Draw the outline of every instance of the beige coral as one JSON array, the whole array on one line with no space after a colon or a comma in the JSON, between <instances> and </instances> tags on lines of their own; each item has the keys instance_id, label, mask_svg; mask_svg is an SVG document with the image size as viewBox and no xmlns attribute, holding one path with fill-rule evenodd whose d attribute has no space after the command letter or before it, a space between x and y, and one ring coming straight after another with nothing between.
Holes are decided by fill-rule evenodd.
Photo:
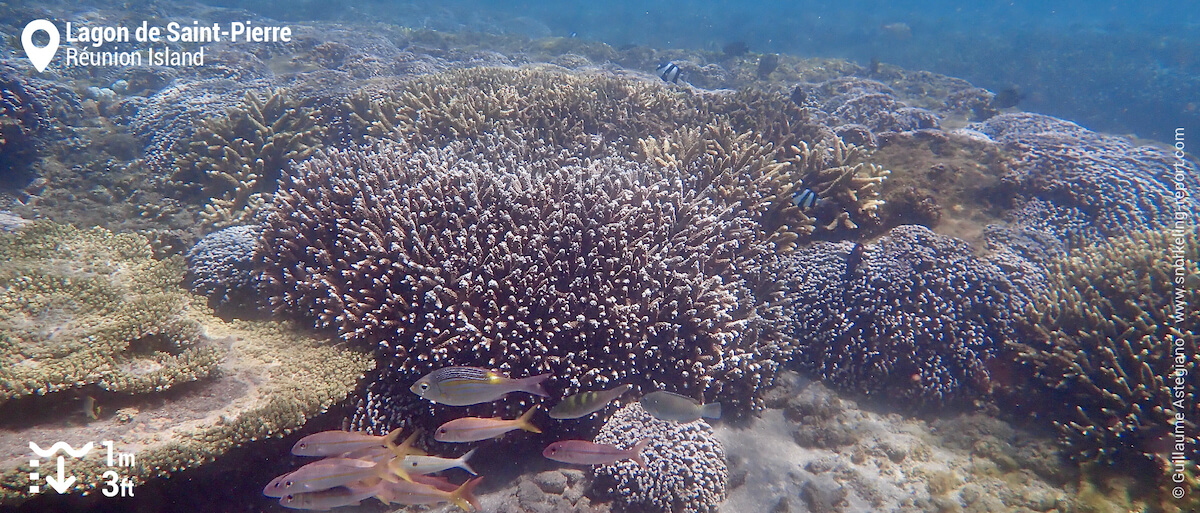
<instances>
[{"instance_id":1,"label":"beige coral","mask_svg":"<svg viewBox=\"0 0 1200 513\"><path fill-rule=\"evenodd\" d=\"M323 144L325 129L317 109L307 107L283 89L278 89L265 97L248 92L240 106L204 121L188 152L176 159L175 181L183 188L191 187L189 182L198 177L208 202L199 216L207 226L218 228L247 223L267 203L281 172L291 161L302 161Z\"/></svg>"},{"instance_id":2,"label":"beige coral","mask_svg":"<svg viewBox=\"0 0 1200 513\"><path fill-rule=\"evenodd\" d=\"M16 504L30 498L31 474L29 441L45 447L59 440L80 448L88 442L112 440L114 450L135 455L136 466L120 470L136 484L205 463L236 446L265 437L280 436L302 426L305 420L346 397L362 374L375 364L368 354L330 345L325 341L276 322L223 321L178 286L183 275L179 260L155 261L144 237L39 223L0 237L0 281L6 286L0 297L0 382L3 391L0 418L0 505ZM82 460L71 461L72 493L93 494L107 481L103 448L96 448ZM93 420L76 404L85 396L88 401Z\"/></svg>"}]
</instances>

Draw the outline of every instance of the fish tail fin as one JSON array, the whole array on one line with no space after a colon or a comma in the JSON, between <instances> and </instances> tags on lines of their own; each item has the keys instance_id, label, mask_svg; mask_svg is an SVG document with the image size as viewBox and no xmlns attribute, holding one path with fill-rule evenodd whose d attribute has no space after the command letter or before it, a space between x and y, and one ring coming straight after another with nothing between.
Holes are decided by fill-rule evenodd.
<instances>
[{"instance_id":1,"label":"fish tail fin","mask_svg":"<svg viewBox=\"0 0 1200 513\"><path fill-rule=\"evenodd\" d=\"M549 395L542 385L542 382L549 378L553 374L549 373L538 375L520 379L521 390L534 395L544 397L549 397Z\"/></svg>"},{"instance_id":2,"label":"fish tail fin","mask_svg":"<svg viewBox=\"0 0 1200 513\"><path fill-rule=\"evenodd\" d=\"M413 447L417 438L420 433L420 429L409 435L401 445L397 446L394 442L396 437L393 433L399 434L394 431L384 440L384 445L397 457L402 459L406 456L411 455L425 455L424 451Z\"/></svg>"},{"instance_id":3,"label":"fish tail fin","mask_svg":"<svg viewBox=\"0 0 1200 513\"><path fill-rule=\"evenodd\" d=\"M449 494L448 500L456 505L465 511L474 511L480 509L478 502L473 492L475 487L484 477L477 477L468 481Z\"/></svg>"},{"instance_id":4,"label":"fish tail fin","mask_svg":"<svg viewBox=\"0 0 1200 513\"><path fill-rule=\"evenodd\" d=\"M647 466L645 460L642 455L642 451L651 441L648 437L640 441L630 450L632 453L632 459L639 464L639 466L644 470Z\"/></svg>"},{"instance_id":5,"label":"fish tail fin","mask_svg":"<svg viewBox=\"0 0 1200 513\"><path fill-rule=\"evenodd\" d=\"M381 461L376 467L376 475L382 479L391 483L399 483L397 477L409 482L413 482L412 477L403 466L404 457L394 457L389 460ZM381 465L384 468L380 469Z\"/></svg>"},{"instance_id":6,"label":"fish tail fin","mask_svg":"<svg viewBox=\"0 0 1200 513\"><path fill-rule=\"evenodd\" d=\"M402 428L397 428L387 433L383 438L383 442L386 447L389 443L394 444L396 439L398 439L402 431Z\"/></svg>"},{"instance_id":7,"label":"fish tail fin","mask_svg":"<svg viewBox=\"0 0 1200 513\"><path fill-rule=\"evenodd\" d=\"M472 448L469 452L465 454L457 460L458 464L458 467L474 475L478 475L469 464L467 460L469 460L473 455L477 448Z\"/></svg>"},{"instance_id":8,"label":"fish tail fin","mask_svg":"<svg viewBox=\"0 0 1200 513\"><path fill-rule=\"evenodd\" d=\"M721 416L721 403L717 402L713 402L715 403L704 404L701 410L701 416L704 417L714 419L719 419Z\"/></svg>"},{"instance_id":9,"label":"fish tail fin","mask_svg":"<svg viewBox=\"0 0 1200 513\"><path fill-rule=\"evenodd\" d=\"M531 422L533 414L537 409L537 405L533 406L523 414L516 420L516 425L523 430L535 433L542 433L542 431L535 425Z\"/></svg>"}]
</instances>

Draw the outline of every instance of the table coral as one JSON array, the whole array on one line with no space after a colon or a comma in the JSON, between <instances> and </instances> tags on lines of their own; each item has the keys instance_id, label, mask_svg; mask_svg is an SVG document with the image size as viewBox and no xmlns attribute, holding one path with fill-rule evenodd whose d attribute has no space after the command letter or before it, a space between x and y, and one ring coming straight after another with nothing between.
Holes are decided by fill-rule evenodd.
<instances>
[{"instance_id":1,"label":"table coral","mask_svg":"<svg viewBox=\"0 0 1200 513\"><path fill-rule=\"evenodd\" d=\"M183 273L182 259L153 260L147 240L138 236L38 222L0 237L0 410L0 505L11 505L30 499L31 440L45 447L58 440L80 449L86 442L113 441L115 450L135 455L136 465L120 471L136 484L203 464L233 448L264 437L281 436L304 425L305 420L344 398L375 362L365 353L337 347L278 322L222 321L179 286ZM70 463L70 473L77 478L69 493L94 494L107 481L104 448L94 448L88 456ZM81 397L93 404L85 414L77 405Z\"/></svg>"},{"instance_id":2,"label":"table coral","mask_svg":"<svg viewBox=\"0 0 1200 513\"><path fill-rule=\"evenodd\" d=\"M129 393L157 392L211 376L216 370L221 353L204 341L198 326L181 315L189 298L175 287L182 276L182 262L177 259L165 261L153 260L148 242L137 235L115 235L102 229L84 230L46 223L33 225L0 239L0 261L8 262L0 269L0 309L2 360L0 375L0 402L35 394L43 395L93 384L105 391Z\"/></svg>"}]
</instances>

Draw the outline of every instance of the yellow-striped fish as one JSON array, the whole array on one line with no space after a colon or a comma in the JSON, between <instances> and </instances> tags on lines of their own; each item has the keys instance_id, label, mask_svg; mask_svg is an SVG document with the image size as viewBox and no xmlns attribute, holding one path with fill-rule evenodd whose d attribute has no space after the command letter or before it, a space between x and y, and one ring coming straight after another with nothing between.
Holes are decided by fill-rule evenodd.
<instances>
[{"instance_id":1,"label":"yellow-striped fish","mask_svg":"<svg viewBox=\"0 0 1200 513\"><path fill-rule=\"evenodd\" d=\"M436 441L462 443L484 440L500 436L510 431L521 429L536 433L541 433L540 429L533 425L530 420L537 407L533 406L517 419L509 420L494 418L467 417L449 421L438 428L434 437Z\"/></svg>"},{"instance_id":2,"label":"yellow-striped fish","mask_svg":"<svg viewBox=\"0 0 1200 513\"><path fill-rule=\"evenodd\" d=\"M436 403L454 406L464 406L494 401L511 392L520 391L543 397L549 397L541 383L551 375L545 374L519 379L512 379L496 371L474 367L446 367L432 372L416 381L410 388L412 392L426 399Z\"/></svg>"},{"instance_id":3,"label":"yellow-striped fish","mask_svg":"<svg viewBox=\"0 0 1200 513\"><path fill-rule=\"evenodd\" d=\"M575 394L565 398L547 413L550 417L556 419L573 419L583 417L604 408L609 403L630 389L631 385L626 384L610 390L592 391Z\"/></svg>"}]
</instances>

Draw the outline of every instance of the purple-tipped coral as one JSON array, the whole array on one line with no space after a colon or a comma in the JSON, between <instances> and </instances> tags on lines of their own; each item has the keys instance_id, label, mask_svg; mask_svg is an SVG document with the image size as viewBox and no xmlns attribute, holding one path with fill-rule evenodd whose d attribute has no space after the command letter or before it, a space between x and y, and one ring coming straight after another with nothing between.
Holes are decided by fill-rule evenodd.
<instances>
[{"instance_id":1,"label":"purple-tipped coral","mask_svg":"<svg viewBox=\"0 0 1200 513\"><path fill-rule=\"evenodd\" d=\"M986 363L998 352L1010 332L1010 282L996 265L974 257L966 243L919 226L899 226L874 245L819 242L784 259L785 307L789 333L797 339L796 359L801 366L827 382L859 392L909 400L921 404L936 404L986 396L990 385Z\"/></svg>"},{"instance_id":2,"label":"purple-tipped coral","mask_svg":"<svg viewBox=\"0 0 1200 513\"><path fill-rule=\"evenodd\" d=\"M644 410L640 404L634 403L621 409L611 416L595 438L596 443L613 444L621 448L632 447L642 440L651 440L642 453L647 468L641 468L635 461L627 460L595 468L596 480L594 487L604 490L629 511L684 513L716 512L726 496L727 470L724 448L709 425L703 421L680 423L656 419Z\"/></svg>"},{"instance_id":3,"label":"purple-tipped coral","mask_svg":"<svg viewBox=\"0 0 1200 513\"><path fill-rule=\"evenodd\" d=\"M414 380L433 369L454 364L494 368L516 377L552 372L547 388L566 394L624 383L651 389L668 386L683 393L727 403L734 411L751 409L775 372L781 337L771 326L777 311L767 287L758 283L758 258L771 248L746 212L685 177L621 158L582 160L551 147L488 135L477 143L457 142L440 149L415 150L402 143L382 143L373 149L323 152L298 167L278 194L265 223L262 258L273 304L285 312L311 319L319 326L336 329L344 339L376 345L386 360L382 376L373 380L354 424L361 429L382 429L429 416L413 414L433 407L407 390ZM478 413L519 410L528 397L511 397L508 402L477 406Z\"/></svg>"},{"instance_id":4,"label":"purple-tipped coral","mask_svg":"<svg viewBox=\"0 0 1200 513\"><path fill-rule=\"evenodd\" d=\"M1200 189L1200 180L1191 164L1184 162L1181 171L1176 168L1177 160L1167 151L1151 146L1135 146L1125 139L1096 133L1069 122L1037 114L1018 113L1001 115L968 127L1015 149L1020 154L1004 180L1014 185L1018 193L1028 199L1047 203L1054 214L1078 224L1082 222L1101 236L1120 234L1135 230L1168 227L1175 202L1173 181L1177 179L1190 190ZM1196 210L1196 201L1189 198L1190 210ZM1038 204L1030 208L1045 210L1048 205ZM1023 216L1037 220L1037 213Z\"/></svg>"},{"instance_id":5,"label":"purple-tipped coral","mask_svg":"<svg viewBox=\"0 0 1200 513\"><path fill-rule=\"evenodd\" d=\"M258 276L254 269L254 254L261 232L258 226L235 226L212 233L201 239L186 255L188 264L186 279L192 290L210 298L210 304L218 306L241 306L254 304L257 290Z\"/></svg>"}]
</instances>

